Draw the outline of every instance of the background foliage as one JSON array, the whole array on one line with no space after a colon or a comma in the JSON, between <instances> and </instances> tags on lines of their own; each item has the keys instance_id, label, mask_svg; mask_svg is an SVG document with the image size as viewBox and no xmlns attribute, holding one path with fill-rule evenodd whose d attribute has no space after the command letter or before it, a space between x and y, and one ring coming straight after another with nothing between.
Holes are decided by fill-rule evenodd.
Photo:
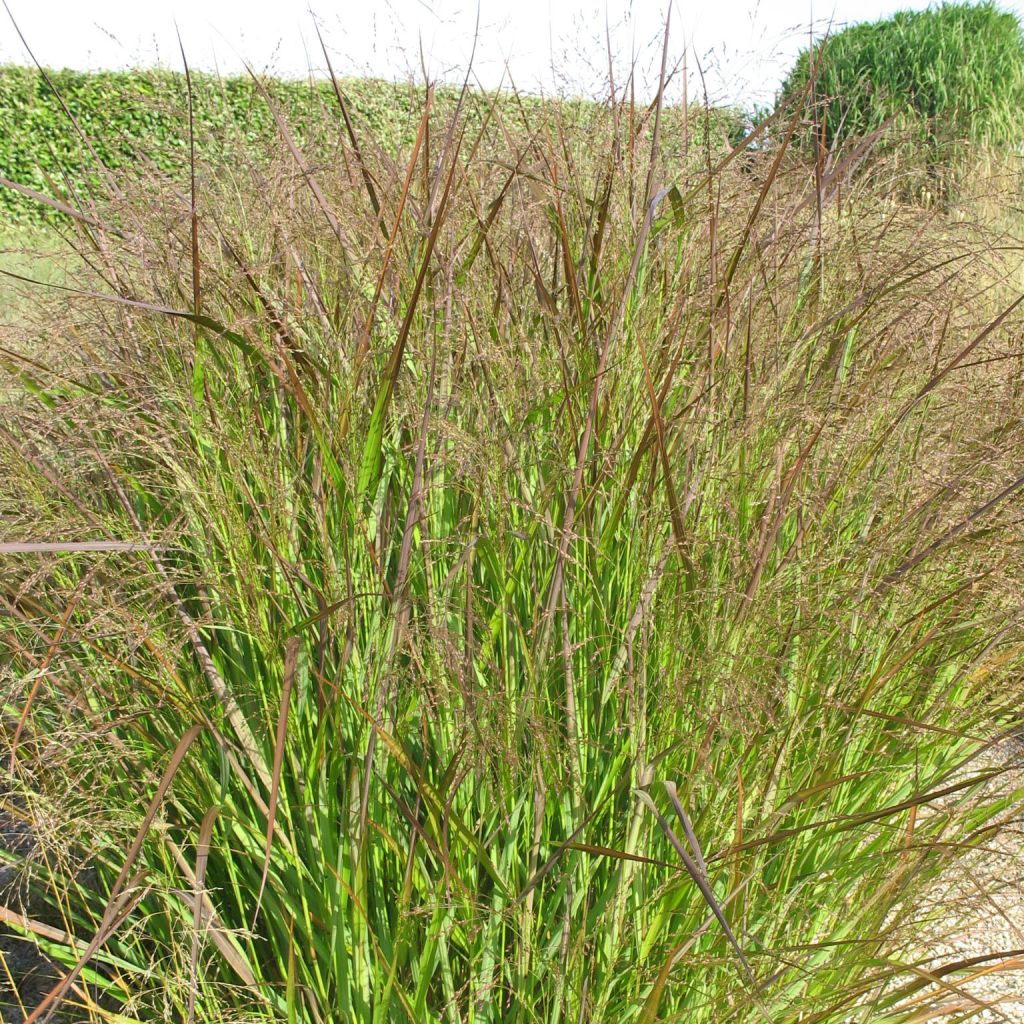
<instances>
[{"instance_id":1,"label":"background foliage","mask_svg":"<svg viewBox=\"0 0 1024 1024\"><path fill-rule=\"evenodd\" d=\"M989 2L980 4L947 4L922 11L903 11L885 20L851 25L801 54L781 90L783 106L803 102L813 67L816 79L811 97L819 113L815 117L816 130L830 147L838 141L865 136L890 123L894 129L891 138L902 137L910 146L905 155L930 162L934 171L939 160L952 160L956 144L966 141L987 146L1013 146L1020 143L1024 129L1024 38L1018 18Z\"/></svg>"},{"instance_id":2,"label":"background foliage","mask_svg":"<svg viewBox=\"0 0 1024 1024\"><path fill-rule=\"evenodd\" d=\"M32 67L0 66L0 175L47 194L99 189L98 176L85 170L96 161L70 123L61 105L62 99L100 160L109 170L124 171L142 162L156 172L180 177L188 161L187 85L184 74L158 69L118 72L46 71L45 76ZM224 78L193 71L194 115L197 144L213 157L241 144L250 152L271 141L276 130L274 116L251 77ZM414 94L408 86L372 80L345 81L344 93L353 116L382 145L398 145L415 129ZM268 80L264 82L297 139L305 142L318 126L341 124L331 81ZM39 222L56 216L10 189L0 190L0 211L17 222Z\"/></svg>"},{"instance_id":3,"label":"background foliage","mask_svg":"<svg viewBox=\"0 0 1024 1024\"><path fill-rule=\"evenodd\" d=\"M111 172L165 176L184 186L188 172L188 95L185 74L161 69L108 72L55 71L9 65L0 67L0 175L44 194L61 196L102 195L105 187L97 160ZM273 149L277 135L275 116L260 90L265 87L297 144L326 151L346 129L331 79L287 80L269 78L227 77L192 71L194 125L197 149L212 163L228 163L242 151L253 157ZM338 82L352 121L369 147L391 153L412 143L419 114L420 93L412 84L369 79L348 79ZM744 132L739 110L722 108L693 114L688 133L694 145L710 134L716 147L725 140L737 142ZM0 214L11 224L37 225L60 221L62 216L11 189L0 189ZM499 108L515 123L544 107L544 99L510 93L498 95ZM587 99L562 100L560 113L582 129L601 116L601 108ZM435 93L435 110L450 117L458 101L458 89L440 86ZM474 110L469 108L467 125L478 124ZM69 119L69 113L82 131L78 133Z\"/></svg>"}]
</instances>

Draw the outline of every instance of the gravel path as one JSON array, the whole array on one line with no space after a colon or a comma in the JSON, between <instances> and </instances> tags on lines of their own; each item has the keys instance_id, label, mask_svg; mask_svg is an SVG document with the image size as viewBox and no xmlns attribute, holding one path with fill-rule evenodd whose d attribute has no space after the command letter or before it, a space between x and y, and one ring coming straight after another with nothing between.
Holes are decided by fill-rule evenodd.
<instances>
[{"instance_id":1,"label":"gravel path","mask_svg":"<svg viewBox=\"0 0 1024 1024\"><path fill-rule=\"evenodd\" d=\"M981 962L964 972L944 979L949 988L931 987L931 1000L920 1004L945 1011L940 1021L969 1020L974 1024L1024 1024L1024 818L1020 807L1006 816L1007 824L1001 835L958 862L919 910L922 929L927 938L921 956L934 957L933 966L1008 953L1015 954ZM1004 792L1024 786L1024 752L1015 740L994 751L991 764L1013 762L1013 769L999 776L992 784Z\"/></svg>"}]
</instances>

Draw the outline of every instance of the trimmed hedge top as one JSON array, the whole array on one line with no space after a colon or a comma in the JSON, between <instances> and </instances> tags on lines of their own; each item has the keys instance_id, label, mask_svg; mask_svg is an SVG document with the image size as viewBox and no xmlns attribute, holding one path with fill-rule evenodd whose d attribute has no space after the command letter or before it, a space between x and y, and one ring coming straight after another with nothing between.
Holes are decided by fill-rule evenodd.
<instances>
[{"instance_id":1,"label":"trimmed hedge top","mask_svg":"<svg viewBox=\"0 0 1024 1024\"><path fill-rule=\"evenodd\" d=\"M113 172L129 172L140 167L178 180L184 187L188 178L188 91L184 74L165 70L141 70L114 72L46 71L46 77L34 68L0 65L0 175L44 194L61 197L105 192L97 163L62 109L62 99L103 165ZM213 162L237 160L240 152L257 159L278 137L278 127L262 93L251 77L222 78L206 73L192 72L193 104L197 153ZM424 86L369 79L347 79L338 83L361 138L392 152L412 143L423 108ZM338 138L345 130L331 80L262 80L299 145ZM742 116L733 108L713 108L689 119L689 138L696 147L709 134L713 147L735 144L743 135ZM592 121L607 116L607 106L582 99L557 102L560 126L572 128L581 146L592 146ZM59 222L62 216L11 189L0 187L0 215L9 223L35 224ZM518 122L550 104L541 97L501 93L496 100L505 117ZM460 90L440 85L435 92L435 109L442 117L453 110ZM478 124L494 95L483 104L470 104L463 116ZM639 107L634 116L650 131L650 120ZM682 107L665 110L669 120L674 109L681 117Z\"/></svg>"},{"instance_id":2,"label":"trimmed hedge top","mask_svg":"<svg viewBox=\"0 0 1024 1024\"><path fill-rule=\"evenodd\" d=\"M187 92L184 74L161 70L98 73L65 70L46 73L101 160L111 170L129 169L143 159L157 172L180 176L188 161ZM77 191L96 183L95 164L63 110L57 96L37 69L0 65L0 175L46 194L67 194L66 182ZM272 115L252 78L224 78L196 72L192 73L196 143L206 150L269 141L277 132ZM399 144L415 126L422 99L411 86L368 80L345 81L343 93L362 129L370 130L379 144ZM265 83L298 139L306 138L317 124L324 125L324 111L331 108L337 118L337 104L330 81L271 81ZM53 220L49 211L8 188L0 188L0 216L19 223Z\"/></svg>"}]
</instances>

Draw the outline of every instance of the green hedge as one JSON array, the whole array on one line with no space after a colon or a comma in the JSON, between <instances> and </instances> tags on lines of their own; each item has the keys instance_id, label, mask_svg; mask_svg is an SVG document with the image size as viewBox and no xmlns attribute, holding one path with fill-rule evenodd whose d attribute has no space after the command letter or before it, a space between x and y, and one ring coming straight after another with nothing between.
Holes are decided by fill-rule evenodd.
<instances>
[{"instance_id":1,"label":"green hedge","mask_svg":"<svg viewBox=\"0 0 1024 1024\"><path fill-rule=\"evenodd\" d=\"M103 187L98 166L61 107L56 89L105 167L124 173L143 165L186 184L188 179L187 87L184 74L162 70L111 72L47 71L52 87L37 69L0 65L0 175L40 192L61 197ZM252 77L219 78L210 74L192 73L196 145L203 157L237 159L240 148L257 157L278 133L273 116ZM361 137L389 150L411 143L422 111L423 87L368 79L347 79L339 84ZM336 139L345 129L330 80L262 80L300 144ZM689 140L696 152L709 128L714 148L736 143L743 135L742 117L734 108L692 111L688 123ZM607 107L582 99L558 102L558 130L568 129L582 148L593 147L595 123L607 117ZM43 224L61 216L10 189L0 188L0 216L10 224ZM502 94L498 101L508 122L516 123L551 107L543 98ZM459 91L443 86L436 91L435 109L442 118L453 109ZM682 129L682 109L665 110L663 138ZM470 123L477 123L491 100L471 104L467 112ZM645 121L648 138L652 119Z\"/></svg>"},{"instance_id":2,"label":"green hedge","mask_svg":"<svg viewBox=\"0 0 1024 1024\"><path fill-rule=\"evenodd\" d=\"M815 95L824 100L818 123L824 125L827 141L865 136L890 120L901 134L927 151L931 158L950 155L949 147L964 140L989 145L1018 145L1024 138L1024 34L1016 14L1001 11L993 2L977 4L947 3L921 11L904 11L878 22L854 24L814 47L816 70ZM802 52L781 91L782 103L791 106L804 92L812 67L810 51Z\"/></svg>"},{"instance_id":3,"label":"green hedge","mask_svg":"<svg viewBox=\"0 0 1024 1024\"><path fill-rule=\"evenodd\" d=\"M160 70L97 73L63 70L46 73L105 166L115 170L129 169L145 159L158 172L180 177L188 173L187 91L183 74ZM97 167L62 109L55 93L36 69L0 65L0 175L41 192L66 194L65 177L76 191L98 183ZM276 133L272 115L252 78L220 78L193 72L194 108L197 145L207 151L248 144L255 150ZM423 98L410 86L368 80L345 81L343 91L361 128L386 146L400 143L413 128ZM307 139L317 126L342 125L330 81L273 81L266 84L298 139ZM51 218L47 211L10 189L0 189L0 216L17 223L40 222Z\"/></svg>"}]
</instances>

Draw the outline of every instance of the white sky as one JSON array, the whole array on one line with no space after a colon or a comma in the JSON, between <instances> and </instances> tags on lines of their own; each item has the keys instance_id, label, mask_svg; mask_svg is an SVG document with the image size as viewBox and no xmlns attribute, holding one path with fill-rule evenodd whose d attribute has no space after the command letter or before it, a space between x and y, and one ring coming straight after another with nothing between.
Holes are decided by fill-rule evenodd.
<instances>
[{"instance_id":1,"label":"white sky","mask_svg":"<svg viewBox=\"0 0 1024 1024\"><path fill-rule=\"evenodd\" d=\"M430 77L454 77L466 67L472 45L478 0L125 0L5 0L40 62L50 67L115 68L157 64L181 67L174 26L177 21L191 65L228 73L244 70L243 59L259 70L297 77L325 68L310 7L320 25L337 74L371 74L390 78L419 77L421 43ZM639 55L639 80L656 81L661 32L668 0L479 0L480 27L474 69L478 84L494 88L508 74L525 91L601 94L607 84L607 24L619 82L632 54ZM679 61L687 47L691 72L698 57L713 101L769 102L783 74L806 40L811 22L821 31L832 19L836 25L883 16L898 9L927 7L924 0L673 0L670 59ZM0 62L27 63L28 57L6 12L0 11ZM1024 0L1002 0L1000 6L1024 15ZM692 74L690 90L700 86Z\"/></svg>"}]
</instances>

